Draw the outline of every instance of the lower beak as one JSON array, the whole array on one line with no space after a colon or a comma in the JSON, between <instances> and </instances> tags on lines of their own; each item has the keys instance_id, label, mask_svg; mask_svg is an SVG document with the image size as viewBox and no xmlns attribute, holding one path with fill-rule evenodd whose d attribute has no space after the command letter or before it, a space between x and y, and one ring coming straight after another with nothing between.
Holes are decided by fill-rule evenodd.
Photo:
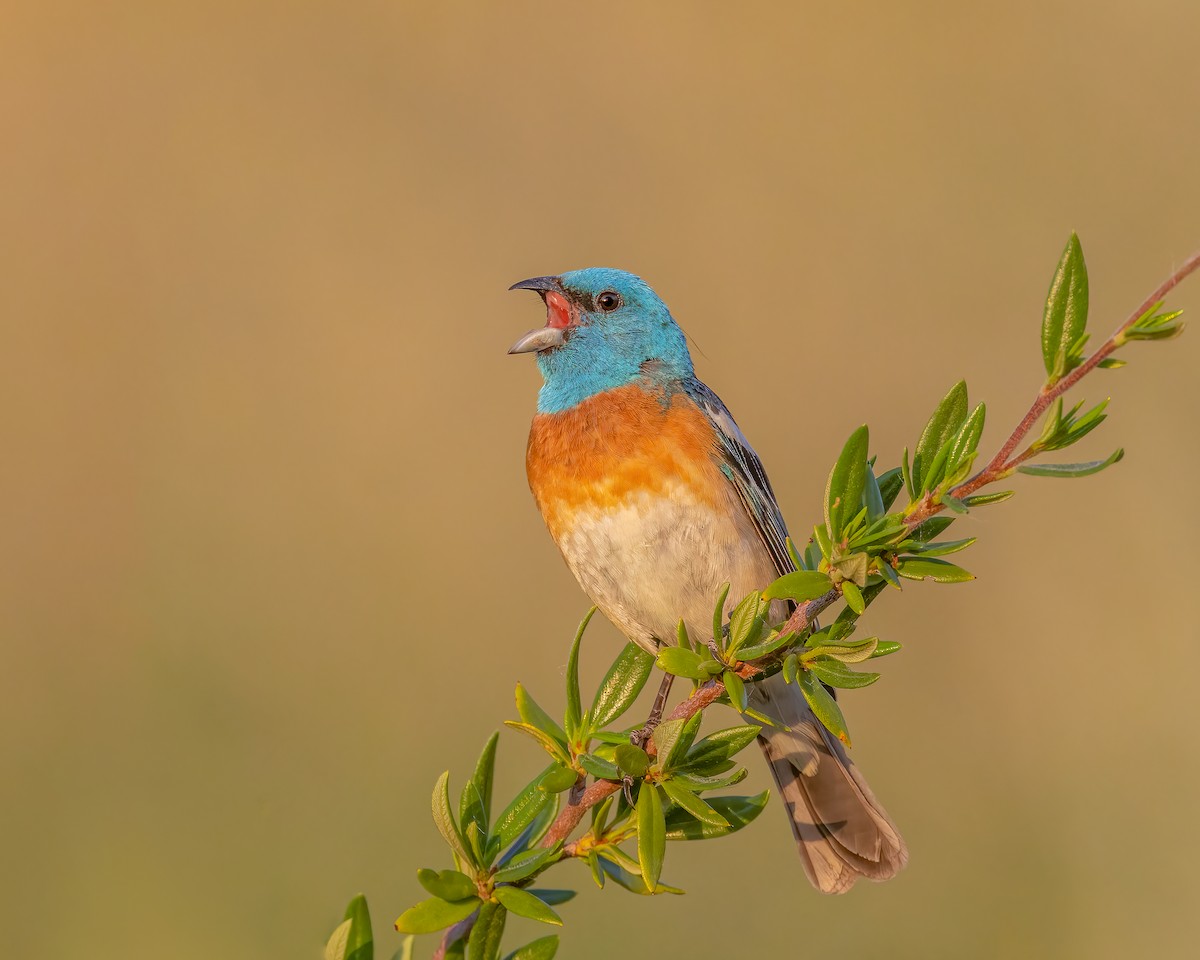
<instances>
[{"instance_id":1,"label":"lower beak","mask_svg":"<svg viewBox=\"0 0 1200 960\"><path fill-rule=\"evenodd\" d=\"M534 352L539 352L560 346L564 341L564 329L546 326L530 331L517 340L508 350L508 355Z\"/></svg>"}]
</instances>

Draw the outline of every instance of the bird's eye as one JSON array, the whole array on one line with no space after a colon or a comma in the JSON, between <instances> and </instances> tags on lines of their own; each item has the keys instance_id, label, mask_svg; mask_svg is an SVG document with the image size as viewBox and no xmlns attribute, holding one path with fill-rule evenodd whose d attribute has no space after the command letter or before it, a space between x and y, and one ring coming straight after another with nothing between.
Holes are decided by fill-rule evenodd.
<instances>
[{"instance_id":1,"label":"bird's eye","mask_svg":"<svg viewBox=\"0 0 1200 960\"><path fill-rule=\"evenodd\" d=\"M597 296L596 302L600 309L605 312L611 312L619 308L622 303L621 297L616 293L612 291L605 291Z\"/></svg>"}]
</instances>

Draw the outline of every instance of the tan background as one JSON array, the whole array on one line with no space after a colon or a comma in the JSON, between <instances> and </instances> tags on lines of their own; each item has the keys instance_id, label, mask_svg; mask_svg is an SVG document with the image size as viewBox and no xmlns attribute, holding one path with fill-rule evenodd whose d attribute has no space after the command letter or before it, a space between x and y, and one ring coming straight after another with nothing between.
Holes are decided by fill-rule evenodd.
<instances>
[{"instance_id":1,"label":"tan background","mask_svg":"<svg viewBox=\"0 0 1200 960\"><path fill-rule=\"evenodd\" d=\"M0 13L0 562L3 953L23 957L313 958L353 892L368 892L386 958L398 943L389 923L419 895L415 867L446 864L426 811L431 782L447 766L460 783L485 735L508 715L517 678L555 707L568 638L586 605L542 530L523 481L523 445L537 381L531 362L503 350L543 317L535 297L504 291L516 279L592 264L623 265L649 277L703 350L698 370L727 400L766 462L795 531L814 522L826 472L846 434L865 418L890 464L956 377L989 402L992 449L1039 386L1039 304L1068 231L1079 230L1091 263L1094 330L1102 335L1200 241L1199 8L1194 2L948 4L422 4L418 3L24 4ZM737 839L672 848L666 874L690 895L652 900L589 888L583 869L560 869L584 894L568 907L564 957L661 956L693 930L696 956L1191 957L1200 929L1196 813L1200 805L1195 483L1200 351L1195 334L1175 344L1133 346L1128 369L1089 380L1086 396L1114 393L1113 419L1084 444L1085 457L1127 446L1123 465L1083 482L1020 480L1018 499L961 524L983 540L964 560L980 577L972 586L915 585L871 615L873 631L909 644L875 689L846 696L858 759L911 842L912 864L897 882L826 900L808 889L776 809ZM506 735L500 752L509 788L540 763L533 748ZM598 671L617 641L606 624L588 640L588 670ZM1171 299L1200 312L1200 279Z\"/></svg>"}]
</instances>

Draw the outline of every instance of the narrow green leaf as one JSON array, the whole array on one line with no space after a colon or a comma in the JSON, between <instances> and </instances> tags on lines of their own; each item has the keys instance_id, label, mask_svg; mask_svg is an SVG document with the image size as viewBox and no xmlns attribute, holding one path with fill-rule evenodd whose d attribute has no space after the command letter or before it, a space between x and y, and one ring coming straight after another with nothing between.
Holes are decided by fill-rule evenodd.
<instances>
[{"instance_id":1,"label":"narrow green leaf","mask_svg":"<svg viewBox=\"0 0 1200 960\"><path fill-rule=\"evenodd\" d=\"M451 903L434 896L419 903L405 911L396 921L395 927L398 932L412 934L423 934L435 932L467 918L480 907L480 901L476 897Z\"/></svg>"},{"instance_id":2,"label":"narrow green leaf","mask_svg":"<svg viewBox=\"0 0 1200 960\"><path fill-rule=\"evenodd\" d=\"M579 739L581 731L582 711L578 660L582 637L597 608L593 606L587 613L580 624L574 639L568 659L566 684L567 700L564 721L564 726L569 738L573 741Z\"/></svg>"},{"instance_id":3,"label":"narrow green leaf","mask_svg":"<svg viewBox=\"0 0 1200 960\"><path fill-rule=\"evenodd\" d=\"M668 771L681 764L692 747L702 721L702 712L698 711L685 721L679 733L669 745L667 749L659 748L658 763L661 770Z\"/></svg>"},{"instance_id":4,"label":"narrow green leaf","mask_svg":"<svg viewBox=\"0 0 1200 960\"><path fill-rule=\"evenodd\" d=\"M570 758L564 745L555 738L537 727L529 724L516 721L504 721L505 725L526 734L543 746L550 756L560 763L570 763Z\"/></svg>"},{"instance_id":5,"label":"narrow green leaf","mask_svg":"<svg viewBox=\"0 0 1200 960\"><path fill-rule=\"evenodd\" d=\"M1126 365L1127 365L1127 361L1111 357L1107 357L1099 362L1096 366L1106 369L1117 369Z\"/></svg>"},{"instance_id":6,"label":"narrow green leaf","mask_svg":"<svg viewBox=\"0 0 1200 960\"><path fill-rule=\"evenodd\" d=\"M665 884L661 882L652 890L648 888L641 876L606 858L602 857L598 862L598 866L605 876L613 880L620 886L633 893L644 896L667 894L681 894L685 892L679 888Z\"/></svg>"},{"instance_id":7,"label":"narrow green leaf","mask_svg":"<svg viewBox=\"0 0 1200 960\"><path fill-rule=\"evenodd\" d=\"M966 497L962 502L969 508L1003 502L1013 496L1016 491L1001 491L993 493L977 495Z\"/></svg>"},{"instance_id":8,"label":"narrow green leaf","mask_svg":"<svg viewBox=\"0 0 1200 960\"><path fill-rule=\"evenodd\" d=\"M1043 357L1046 371L1051 382L1056 380L1066 372L1066 359L1069 348L1084 334L1088 309L1088 278L1082 250L1077 235L1072 233L1058 264L1051 282L1044 310L1041 336Z\"/></svg>"},{"instance_id":9,"label":"narrow green leaf","mask_svg":"<svg viewBox=\"0 0 1200 960\"><path fill-rule=\"evenodd\" d=\"M527 691L519 682L516 688L516 707L522 722L539 729L559 741L565 746L567 739L566 735L561 726L555 721L541 708Z\"/></svg>"},{"instance_id":10,"label":"narrow green leaf","mask_svg":"<svg viewBox=\"0 0 1200 960\"><path fill-rule=\"evenodd\" d=\"M481 834L488 834L496 749L499 736L498 731L489 738L478 760L474 774L464 786L460 802L460 823L465 831L467 823L475 822Z\"/></svg>"},{"instance_id":11,"label":"narrow green leaf","mask_svg":"<svg viewBox=\"0 0 1200 960\"><path fill-rule=\"evenodd\" d=\"M849 640L844 643L819 645L813 648L806 654L805 659L806 664L818 657L830 657L844 663L854 663L861 662L871 657L879 642L878 637L871 637L861 640Z\"/></svg>"},{"instance_id":12,"label":"narrow green leaf","mask_svg":"<svg viewBox=\"0 0 1200 960\"><path fill-rule=\"evenodd\" d=\"M1121 460L1125 454L1123 448L1119 448L1105 460L1070 464L1041 464L1037 465L1027 464L1017 467L1018 471L1029 475L1066 478L1087 476L1096 473Z\"/></svg>"},{"instance_id":13,"label":"narrow green leaf","mask_svg":"<svg viewBox=\"0 0 1200 960\"><path fill-rule=\"evenodd\" d=\"M914 580L930 579L942 583L956 583L965 582L975 579L974 575L960 567L942 560L921 558L905 558L901 560L898 569L899 576Z\"/></svg>"},{"instance_id":14,"label":"narrow green leaf","mask_svg":"<svg viewBox=\"0 0 1200 960\"><path fill-rule=\"evenodd\" d=\"M778 578L763 591L762 595L765 600L782 599L789 599L802 602L819 598L832 589L832 582L827 574L815 571L797 570L788 573Z\"/></svg>"},{"instance_id":15,"label":"narrow green leaf","mask_svg":"<svg viewBox=\"0 0 1200 960\"><path fill-rule=\"evenodd\" d=\"M974 544L977 538L972 537L958 540L935 542L921 545L912 551L926 557L932 557L948 555L958 552Z\"/></svg>"},{"instance_id":16,"label":"narrow green leaf","mask_svg":"<svg viewBox=\"0 0 1200 960\"><path fill-rule=\"evenodd\" d=\"M976 454L986 418L986 408L984 403L980 403L970 415L956 434L951 445L947 461L946 476L953 478Z\"/></svg>"},{"instance_id":17,"label":"narrow green leaf","mask_svg":"<svg viewBox=\"0 0 1200 960\"><path fill-rule=\"evenodd\" d=\"M967 390L965 381L958 381L940 402L924 429L916 448L911 468L912 496L914 500L927 488L926 479L930 472L930 467L940 451L955 435L966 420L967 414Z\"/></svg>"},{"instance_id":18,"label":"narrow green leaf","mask_svg":"<svg viewBox=\"0 0 1200 960\"><path fill-rule=\"evenodd\" d=\"M817 546L822 556L829 559L833 553L832 544L828 530L824 524L819 524L814 529L814 537ZM819 563L819 559L817 564L809 564L815 569Z\"/></svg>"},{"instance_id":19,"label":"narrow green leaf","mask_svg":"<svg viewBox=\"0 0 1200 960\"><path fill-rule=\"evenodd\" d=\"M497 818L494 827L494 833L499 837L502 847L507 847L534 819L549 801L547 794L538 787L546 771L536 777L517 795Z\"/></svg>"},{"instance_id":20,"label":"narrow green leaf","mask_svg":"<svg viewBox=\"0 0 1200 960\"><path fill-rule=\"evenodd\" d=\"M713 633L712 638L716 643L721 644L725 619L724 613L726 601L730 590L730 582L725 582L720 591L714 608L713 617ZM703 645L698 642L698 646Z\"/></svg>"},{"instance_id":21,"label":"narrow green leaf","mask_svg":"<svg viewBox=\"0 0 1200 960\"><path fill-rule=\"evenodd\" d=\"M559 945L559 937L555 935L539 938L519 948L508 955L504 960L553 960Z\"/></svg>"},{"instance_id":22,"label":"narrow green leaf","mask_svg":"<svg viewBox=\"0 0 1200 960\"><path fill-rule=\"evenodd\" d=\"M822 659L810 661L807 665L808 669L822 681L830 686L846 689L855 689L868 686L879 679L880 673L854 671L839 660L826 660Z\"/></svg>"},{"instance_id":23,"label":"narrow green leaf","mask_svg":"<svg viewBox=\"0 0 1200 960\"><path fill-rule=\"evenodd\" d=\"M903 453L901 465L901 469L903 485L908 495L910 502L916 500L917 494L911 470L909 450L906 446Z\"/></svg>"},{"instance_id":24,"label":"narrow green leaf","mask_svg":"<svg viewBox=\"0 0 1200 960\"><path fill-rule=\"evenodd\" d=\"M449 771L445 771L439 778L433 791L432 804L433 819L437 828L450 848L463 860L470 863L475 863L475 859L468 849L464 838L451 812L449 797Z\"/></svg>"},{"instance_id":25,"label":"narrow green leaf","mask_svg":"<svg viewBox=\"0 0 1200 960\"><path fill-rule=\"evenodd\" d=\"M498 960L500 947L507 914L507 910L498 902L490 901L483 904L478 918L471 930L466 947L466 960Z\"/></svg>"},{"instance_id":26,"label":"narrow green leaf","mask_svg":"<svg viewBox=\"0 0 1200 960\"><path fill-rule=\"evenodd\" d=\"M642 877L648 889L653 890L657 887L665 853L665 821L661 797L657 789L651 784L643 783L637 799L637 845L638 861L642 871Z\"/></svg>"},{"instance_id":27,"label":"narrow green leaf","mask_svg":"<svg viewBox=\"0 0 1200 960\"><path fill-rule=\"evenodd\" d=\"M881 581L868 585L862 592L864 608L869 607L875 598L887 587L887 582ZM836 619L835 623L853 624L856 620L861 615L848 606L841 611Z\"/></svg>"},{"instance_id":28,"label":"narrow green leaf","mask_svg":"<svg viewBox=\"0 0 1200 960\"><path fill-rule=\"evenodd\" d=\"M497 900L510 912L518 916L549 924L562 926L562 919L539 898L520 888L513 886L502 885L495 888L494 893Z\"/></svg>"},{"instance_id":29,"label":"narrow green leaf","mask_svg":"<svg viewBox=\"0 0 1200 960\"><path fill-rule=\"evenodd\" d=\"M785 659L782 672L786 683L793 684L796 680L799 663L797 654L792 653Z\"/></svg>"},{"instance_id":30,"label":"narrow green leaf","mask_svg":"<svg viewBox=\"0 0 1200 960\"><path fill-rule=\"evenodd\" d=\"M798 679L798 684L815 716L831 733L847 746L851 745L843 714L836 701L812 672L806 670L801 673Z\"/></svg>"},{"instance_id":31,"label":"narrow green leaf","mask_svg":"<svg viewBox=\"0 0 1200 960\"><path fill-rule=\"evenodd\" d=\"M615 763L592 754L586 753L578 756L578 761L581 767L589 774L598 779L615 780L621 780L621 774Z\"/></svg>"},{"instance_id":32,"label":"narrow green leaf","mask_svg":"<svg viewBox=\"0 0 1200 960\"><path fill-rule=\"evenodd\" d=\"M325 948L324 960L372 960L374 954L372 925L366 900L360 893L350 901L345 912L343 922L334 932Z\"/></svg>"},{"instance_id":33,"label":"narrow green leaf","mask_svg":"<svg viewBox=\"0 0 1200 960\"><path fill-rule=\"evenodd\" d=\"M714 732L695 744L685 756L684 765L690 769L702 768L718 762L729 760L747 746L755 741L761 730L757 725L741 725Z\"/></svg>"},{"instance_id":34,"label":"narrow green leaf","mask_svg":"<svg viewBox=\"0 0 1200 960\"><path fill-rule=\"evenodd\" d=\"M884 512L890 510L904 484L903 471L902 467L895 467L880 475L877 479L877 483L880 494Z\"/></svg>"},{"instance_id":35,"label":"narrow green leaf","mask_svg":"<svg viewBox=\"0 0 1200 960\"><path fill-rule=\"evenodd\" d=\"M745 711L747 704L747 694L743 679L737 674L731 670L725 670L722 675L722 679L731 704L735 709Z\"/></svg>"},{"instance_id":36,"label":"narrow green leaf","mask_svg":"<svg viewBox=\"0 0 1200 960\"><path fill-rule=\"evenodd\" d=\"M743 647L738 652L738 658L744 661L752 661L766 656L791 642L795 639L795 632L773 633L760 643Z\"/></svg>"},{"instance_id":37,"label":"narrow green leaf","mask_svg":"<svg viewBox=\"0 0 1200 960\"><path fill-rule=\"evenodd\" d=\"M880 640L871 656L871 657L876 658L888 655L898 651L903 647L900 643L892 641L884 641Z\"/></svg>"},{"instance_id":38,"label":"narrow green leaf","mask_svg":"<svg viewBox=\"0 0 1200 960\"><path fill-rule=\"evenodd\" d=\"M655 658L635 644L629 642L614 661L598 690L589 713L587 726L591 729L604 729L626 712L641 692L652 670Z\"/></svg>"},{"instance_id":39,"label":"narrow green leaf","mask_svg":"<svg viewBox=\"0 0 1200 960\"><path fill-rule=\"evenodd\" d=\"M663 760L673 749L683 730L686 721L682 719L663 720L653 731L651 737L656 749L660 764Z\"/></svg>"},{"instance_id":40,"label":"narrow green leaf","mask_svg":"<svg viewBox=\"0 0 1200 960\"><path fill-rule=\"evenodd\" d=\"M912 530L909 536L913 539L924 542L932 540L952 524L955 518L942 516L943 517L933 517L925 521Z\"/></svg>"},{"instance_id":41,"label":"narrow green leaf","mask_svg":"<svg viewBox=\"0 0 1200 960\"><path fill-rule=\"evenodd\" d=\"M856 584L847 580L842 583L842 595L849 607L856 613L861 615L865 609L865 604L862 592Z\"/></svg>"},{"instance_id":42,"label":"narrow green leaf","mask_svg":"<svg viewBox=\"0 0 1200 960\"><path fill-rule=\"evenodd\" d=\"M726 649L731 657L737 650L748 642L756 642L762 627L762 618L766 611L766 604L756 592L743 597L731 613L729 620L729 640Z\"/></svg>"},{"instance_id":43,"label":"narrow green leaf","mask_svg":"<svg viewBox=\"0 0 1200 960\"><path fill-rule=\"evenodd\" d=\"M700 680L707 679L708 673L701 664L709 658L689 649L665 646L659 649L655 662L664 672L689 679Z\"/></svg>"},{"instance_id":44,"label":"narrow green leaf","mask_svg":"<svg viewBox=\"0 0 1200 960\"><path fill-rule=\"evenodd\" d=\"M433 896L451 902L462 900L476 895L475 883L465 874L456 870L445 870L440 872L425 868L417 870L418 881Z\"/></svg>"},{"instance_id":45,"label":"narrow green leaf","mask_svg":"<svg viewBox=\"0 0 1200 960\"><path fill-rule=\"evenodd\" d=\"M765 807L769 798L769 791L764 791L758 795L749 797L735 796L720 796L709 799L708 806L728 824L725 828L693 818L691 813L682 809L674 809L667 815L665 823L665 837L669 840L695 840L715 838L735 832L753 821Z\"/></svg>"},{"instance_id":46,"label":"narrow green leaf","mask_svg":"<svg viewBox=\"0 0 1200 960\"><path fill-rule=\"evenodd\" d=\"M942 493L937 499L944 505L955 513L960 514L964 514L968 513L968 506L962 501L948 493Z\"/></svg>"},{"instance_id":47,"label":"narrow green leaf","mask_svg":"<svg viewBox=\"0 0 1200 960\"><path fill-rule=\"evenodd\" d=\"M825 521L832 541L839 541L846 525L860 510L866 473L869 442L868 426L864 425L854 431L846 442L840 455L829 476L825 493Z\"/></svg>"},{"instance_id":48,"label":"narrow green leaf","mask_svg":"<svg viewBox=\"0 0 1200 960\"><path fill-rule=\"evenodd\" d=\"M730 823L706 802L675 779L662 780L661 785L668 798L677 806L685 810L696 819L711 826L719 828L728 828Z\"/></svg>"},{"instance_id":49,"label":"narrow green leaf","mask_svg":"<svg viewBox=\"0 0 1200 960\"><path fill-rule=\"evenodd\" d=\"M505 867L495 873L493 878L496 883L514 883L525 879L535 874L546 865L559 857L561 849L561 844L556 844L552 847L544 847L515 858Z\"/></svg>"},{"instance_id":50,"label":"narrow green leaf","mask_svg":"<svg viewBox=\"0 0 1200 960\"><path fill-rule=\"evenodd\" d=\"M568 902L576 896L576 891L564 889L557 889L535 888L528 891L548 905L553 906Z\"/></svg>"}]
</instances>

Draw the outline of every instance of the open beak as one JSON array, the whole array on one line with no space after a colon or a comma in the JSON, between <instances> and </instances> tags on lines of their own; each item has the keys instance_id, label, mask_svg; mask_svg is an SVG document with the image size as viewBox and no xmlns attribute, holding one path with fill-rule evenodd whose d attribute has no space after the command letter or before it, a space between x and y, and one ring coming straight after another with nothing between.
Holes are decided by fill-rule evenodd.
<instances>
[{"instance_id":1,"label":"open beak","mask_svg":"<svg viewBox=\"0 0 1200 960\"><path fill-rule=\"evenodd\" d=\"M530 331L517 340L508 350L509 355L549 350L561 346L565 339L565 329L575 320L575 314L557 277L545 276L526 279L511 286L510 290L533 290L540 294L547 307L547 321L546 326Z\"/></svg>"}]
</instances>

